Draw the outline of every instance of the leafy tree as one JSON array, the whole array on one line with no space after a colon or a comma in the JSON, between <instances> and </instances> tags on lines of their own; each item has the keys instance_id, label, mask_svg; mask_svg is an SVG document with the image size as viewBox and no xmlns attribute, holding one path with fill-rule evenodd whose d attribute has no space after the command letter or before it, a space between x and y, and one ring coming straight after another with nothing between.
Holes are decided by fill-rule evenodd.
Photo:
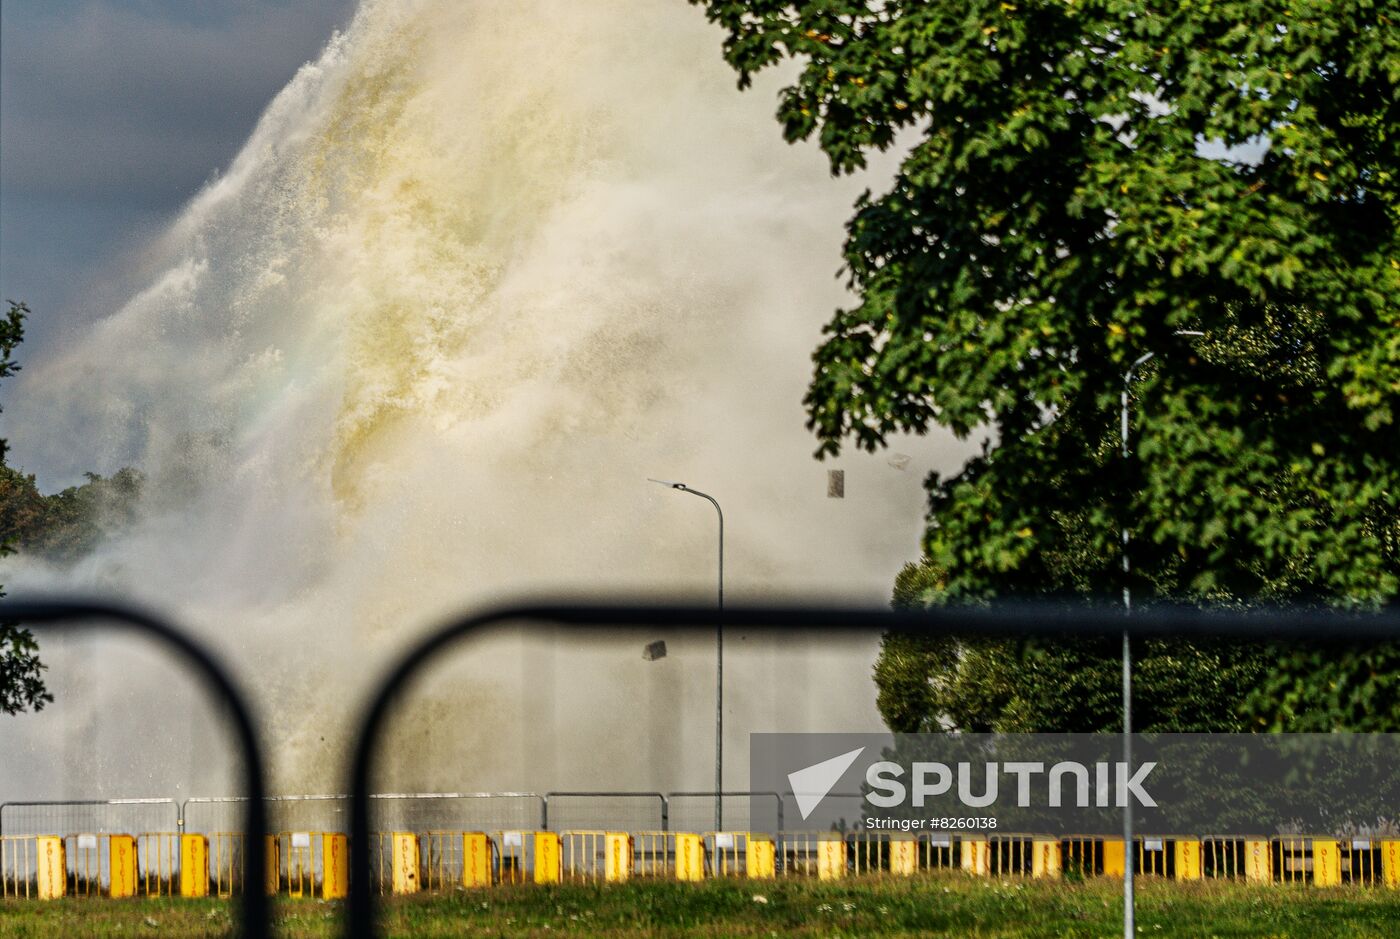
<instances>
[{"instance_id":1,"label":"leafy tree","mask_svg":"<svg viewBox=\"0 0 1400 939\"><path fill-rule=\"evenodd\" d=\"M11 623L0 623L0 711L12 715L32 708L37 711L53 699L45 687L42 676L45 667L38 657L38 647L30 631ZM23 337L23 321L29 310L24 304L10 301L6 316L0 320L0 378L11 376L20 368L11 356ZM9 538L0 540L0 557L12 553ZM6 441L0 438L0 468L4 468L4 460L8 449Z\"/></svg>"},{"instance_id":2,"label":"leafy tree","mask_svg":"<svg viewBox=\"0 0 1400 939\"><path fill-rule=\"evenodd\" d=\"M1133 531L1134 595L1229 601L1262 599L1376 605L1400 594L1400 463L1394 424L1400 396L1400 3L1210 0L1167 6L1131 0L1014 0L1010 2L694 0L726 31L724 54L746 87L755 72L791 57L800 69L781 95L778 116L789 141L817 137L836 174L860 169L871 150L910 145L889 191L861 196L847 230L846 269L858 303L829 322L805 405L822 454L836 454L845 439L875 450L893 433L942 427L985 438L983 453L950 478L932 477L925 551L951 601L1003 596L1116 595L1119 527ZM1387 647L1341 656L1294 649L1260 681L1257 662L1224 669L1234 698L1257 684L1246 722L1269 727L1393 726L1400 717L1400 689L1375 677L1396 674L1400 656ZM1083 680L1082 692L1108 696L1110 654L1042 647L1037 654L1050 684ZM1132 385L1133 459L1118 456L1118 401L1130 364L1149 351L1157 355ZM1208 657L1168 680L1210 672L1214 659Z\"/></svg>"},{"instance_id":3,"label":"leafy tree","mask_svg":"<svg viewBox=\"0 0 1400 939\"><path fill-rule=\"evenodd\" d=\"M1121 725L1121 648L1116 641L1094 640L1047 642L1008 640L964 640L891 634L885 638L875 668L877 705L888 727L898 732L926 732L951 729L973 732L1092 732ZM1155 732L1240 732L1264 727L1262 717L1245 706L1244 692L1263 682L1277 653L1267 646L1222 642L1149 640L1136 643L1134 720L1137 730ZM896 580L893 606L910 610L946 602L940 570L928 561L907 565Z\"/></svg>"},{"instance_id":4,"label":"leafy tree","mask_svg":"<svg viewBox=\"0 0 1400 939\"><path fill-rule=\"evenodd\" d=\"M94 473L85 474L86 482L47 496L40 493L34 476L6 466L0 466L0 536L9 539L16 550L62 564L72 563L92 551L104 538L128 525L134 520L144 481L142 474L131 468L124 468L108 478Z\"/></svg>"}]
</instances>

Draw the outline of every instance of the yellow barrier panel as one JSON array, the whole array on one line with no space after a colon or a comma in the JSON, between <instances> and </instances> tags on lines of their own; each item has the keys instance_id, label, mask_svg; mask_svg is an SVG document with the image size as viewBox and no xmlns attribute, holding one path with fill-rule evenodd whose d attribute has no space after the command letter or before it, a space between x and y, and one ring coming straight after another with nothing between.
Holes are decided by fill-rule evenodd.
<instances>
[{"instance_id":1,"label":"yellow barrier panel","mask_svg":"<svg viewBox=\"0 0 1400 939\"><path fill-rule=\"evenodd\" d=\"M892 874L906 876L912 875L916 872L918 865L918 850L919 844L916 840L902 839L894 839L889 842L889 870Z\"/></svg>"},{"instance_id":2,"label":"yellow barrier panel","mask_svg":"<svg viewBox=\"0 0 1400 939\"><path fill-rule=\"evenodd\" d=\"M961 840L961 865L963 870L978 876L987 876L990 869L990 852L988 840L971 838Z\"/></svg>"},{"instance_id":3,"label":"yellow barrier panel","mask_svg":"<svg viewBox=\"0 0 1400 939\"><path fill-rule=\"evenodd\" d=\"M1245 879L1247 883L1270 883L1272 879L1272 866L1268 840L1245 840Z\"/></svg>"},{"instance_id":4,"label":"yellow barrier panel","mask_svg":"<svg viewBox=\"0 0 1400 939\"><path fill-rule=\"evenodd\" d=\"M699 881L704 879L704 849L702 836L694 833L676 833L675 838L675 875L679 881Z\"/></svg>"},{"instance_id":5,"label":"yellow barrier panel","mask_svg":"<svg viewBox=\"0 0 1400 939\"><path fill-rule=\"evenodd\" d=\"M518 884L525 882L525 839L528 833L521 831L501 831L496 833L495 842L498 854L497 878L500 883Z\"/></svg>"},{"instance_id":6,"label":"yellow barrier panel","mask_svg":"<svg viewBox=\"0 0 1400 939\"><path fill-rule=\"evenodd\" d=\"M1034 866L1032 838L1020 835L998 835L987 837L988 851L989 874L994 877L1010 875L1030 875Z\"/></svg>"},{"instance_id":7,"label":"yellow barrier panel","mask_svg":"<svg viewBox=\"0 0 1400 939\"><path fill-rule=\"evenodd\" d=\"M472 832L457 831L418 831L419 871L419 891L440 892L466 886L468 860L464 855L470 844L468 837Z\"/></svg>"},{"instance_id":8,"label":"yellow barrier panel","mask_svg":"<svg viewBox=\"0 0 1400 939\"><path fill-rule=\"evenodd\" d=\"M847 847L848 870L857 876L885 871L889 870L891 845L894 836L891 832L858 830L848 834Z\"/></svg>"},{"instance_id":9,"label":"yellow barrier panel","mask_svg":"<svg viewBox=\"0 0 1400 939\"><path fill-rule=\"evenodd\" d=\"M322 837L322 900L344 899L348 894L349 880L348 859L348 838L345 834L325 833Z\"/></svg>"},{"instance_id":10,"label":"yellow barrier panel","mask_svg":"<svg viewBox=\"0 0 1400 939\"><path fill-rule=\"evenodd\" d=\"M1062 865L1061 847L1058 841L1037 839L1033 843L1032 866L1032 877L1037 878L1060 878Z\"/></svg>"},{"instance_id":11,"label":"yellow barrier panel","mask_svg":"<svg viewBox=\"0 0 1400 939\"><path fill-rule=\"evenodd\" d=\"M67 895L83 897L100 896L101 892L104 842L109 842L109 836L92 833L81 833L67 836L64 840L64 857L68 873Z\"/></svg>"},{"instance_id":12,"label":"yellow barrier panel","mask_svg":"<svg viewBox=\"0 0 1400 939\"><path fill-rule=\"evenodd\" d=\"M222 899L231 898L242 879L241 862L245 840L243 833L229 832L215 832L210 835L211 869L211 889L214 895Z\"/></svg>"},{"instance_id":13,"label":"yellow barrier panel","mask_svg":"<svg viewBox=\"0 0 1400 939\"><path fill-rule=\"evenodd\" d=\"M839 879L846 874L846 855L845 844L842 839L833 837L825 837L818 841L818 880Z\"/></svg>"},{"instance_id":14,"label":"yellow barrier panel","mask_svg":"<svg viewBox=\"0 0 1400 939\"><path fill-rule=\"evenodd\" d=\"M1400 840L1385 840L1381 842L1382 864L1382 881L1385 886L1391 888L1400 888Z\"/></svg>"},{"instance_id":15,"label":"yellow barrier panel","mask_svg":"<svg viewBox=\"0 0 1400 939\"><path fill-rule=\"evenodd\" d=\"M1334 840L1313 839L1313 883L1317 886L1338 886L1341 882L1341 872L1339 843Z\"/></svg>"},{"instance_id":16,"label":"yellow barrier panel","mask_svg":"<svg viewBox=\"0 0 1400 939\"><path fill-rule=\"evenodd\" d=\"M274 835L266 835L265 840L265 853L266 861L264 890L269 895L276 895L280 889L280 839Z\"/></svg>"},{"instance_id":17,"label":"yellow barrier panel","mask_svg":"<svg viewBox=\"0 0 1400 939\"><path fill-rule=\"evenodd\" d=\"M416 894L419 889L419 847L417 837L414 833L396 832L392 834L392 869L391 890L394 895Z\"/></svg>"},{"instance_id":18,"label":"yellow barrier panel","mask_svg":"<svg viewBox=\"0 0 1400 939\"><path fill-rule=\"evenodd\" d=\"M298 898L309 895L314 897L315 883L315 866L313 852L312 832L284 832L279 837L279 849L285 846L286 870L286 887L288 896Z\"/></svg>"},{"instance_id":19,"label":"yellow barrier panel","mask_svg":"<svg viewBox=\"0 0 1400 939\"><path fill-rule=\"evenodd\" d=\"M746 845L746 874L749 879L770 879L776 876L775 855L776 857L775 843L769 839L750 836Z\"/></svg>"},{"instance_id":20,"label":"yellow barrier panel","mask_svg":"<svg viewBox=\"0 0 1400 939\"><path fill-rule=\"evenodd\" d=\"M1304 883L1311 867L1311 861L1307 856L1307 844L1302 838L1283 837L1271 840L1271 852L1275 852L1277 859L1277 869L1272 872L1281 881L1287 883Z\"/></svg>"},{"instance_id":21,"label":"yellow barrier panel","mask_svg":"<svg viewBox=\"0 0 1400 939\"><path fill-rule=\"evenodd\" d=\"M180 840L180 896L188 898L204 897L208 895L209 880L208 859L208 838L201 834L184 834Z\"/></svg>"},{"instance_id":22,"label":"yellow barrier panel","mask_svg":"<svg viewBox=\"0 0 1400 939\"><path fill-rule=\"evenodd\" d=\"M610 882L623 882L630 879L634 866L632 838L627 832L608 832L605 836L605 881Z\"/></svg>"},{"instance_id":23,"label":"yellow barrier panel","mask_svg":"<svg viewBox=\"0 0 1400 939\"><path fill-rule=\"evenodd\" d=\"M635 864L635 872L638 877L669 878L673 873L673 859L671 848L675 835L668 832L640 831L632 833L632 847Z\"/></svg>"},{"instance_id":24,"label":"yellow barrier panel","mask_svg":"<svg viewBox=\"0 0 1400 939\"><path fill-rule=\"evenodd\" d=\"M464 832L463 837L462 864L462 887L487 887L493 885L492 862L490 839L485 832Z\"/></svg>"},{"instance_id":25,"label":"yellow barrier panel","mask_svg":"<svg viewBox=\"0 0 1400 939\"><path fill-rule=\"evenodd\" d=\"M534 882L538 884L550 884L559 883L562 879L562 856L559 834L555 832L534 832Z\"/></svg>"},{"instance_id":26,"label":"yellow barrier panel","mask_svg":"<svg viewBox=\"0 0 1400 939\"><path fill-rule=\"evenodd\" d=\"M709 847L709 875L715 877L742 875L744 869L743 864L747 854L747 844L751 837L749 832L726 831L728 832L712 832L705 836Z\"/></svg>"},{"instance_id":27,"label":"yellow barrier panel","mask_svg":"<svg viewBox=\"0 0 1400 939\"><path fill-rule=\"evenodd\" d=\"M1381 842L1382 883L1388 888L1400 888L1400 840L1385 840Z\"/></svg>"},{"instance_id":28,"label":"yellow barrier panel","mask_svg":"<svg viewBox=\"0 0 1400 939\"><path fill-rule=\"evenodd\" d=\"M1169 852L1167 839L1152 837L1135 838L1134 847L1134 871L1143 876L1167 877Z\"/></svg>"},{"instance_id":29,"label":"yellow barrier panel","mask_svg":"<svg viewBox=\"0 0 1400 939\"><path fill-rule=\"evenodd\" d=\"M0 898L30 898L33 885L30 873L37 863L37 856L35 852L35 839L31 836L26 837L0 836Z\"/></svg>"},{"instance_id":30,"label":"yellow barrier panel","mask_svg":"<svg viewBox=\"0 0 1400 939\"><path fill-rule=\"evenodd\" d=\"M607 832L599 830L570 830L559 833L562 863L562 877L571 881L605 882L609 858L607 847Z\"/></svg>"},{"instance_id":31,"label":"yellow barrier panel","mask_svg":"<svg viewBox=\"0 0 1400 939\"><path fill-rule=\"evenodd\" d=\"M37 874L37 890L39 899L44 900L60 899L66 894L66 864L63 841L58 836L38 836L35 840L39 860Z\"/></svg>"},{"instance_id":32,"label":"yellow barrier panel","mask_svg":"<svg viewBox=\"0 0 1400 939\"><path fill-rule=\"evenodd\" d=\"M922 857L921 866L926 869L933 870L951 870L957 866L957 850L952 836L945 834L922 836L920 840Z\"/></svg>"},{"instance_id":33,"label":"yellow barrier panel","mask_svg":"<svg viewBox=\"0 0 1400 939\"><path fill-rule=\"evenodd\" d=\"M1061 854L1061 873L1071 873L1084 877L1094 876L1103 872L1102 839L1080 835L1070 835L1060 840Z\"/></svg>"},{"instance_id":34,"label":"yellow barrier panel","mask_svg":"<svg viewBox=\"0 0 1400 939\"><path fill-rule=\"evenodd\" d=\"M137 859L135 838L129 835L112 835L109 839L109 862L110 884L109 895L113 898L129 898L136 896L137 882Z\"/></svg>"},{"instance_id":35,"label":"yellow barrier panel","mask_svg":"<svg viewBox=\"0 0 1400 939\"><path fill-rule=\"evenodd\" d=\"M1374 886L1381 882L1381 875L1379 869L1382 863L1382 849L1380 844L1368 838L1353 838L1339 843L1342 875L1345 881L1357 886Z\"/></svg>"},{"instance_id":36,"label":"yellow barrier panel","mask_svg":"<svg viewBox=\"0 0 1400 939\"><path fill-rule=\"evenodd\" d=\"M1111 877L1121 877L1125 874L1126 856L1123 839L1105 839L1103 843L1103 860L1102 867L1104 876Z\"/></svg>"},{"instance_id":37,"label":"yellow barrier panel","mask_svg":"<svg viewBox=\"0 0 1400 939\"><path fill-rule=\"evenodd\" d=\"M179 834L163 832L146 832L137 836L138 867L142 894L147 897L172 896L178 887L176 872L180 853Z\"/></svg>"},{"instance_id":38,"label":"yellow barrier panel","mask_svg":"<svg viewBox=\"0 0 1400 939\"><path fill-rule=\"evenodd\" d=\"M1174 856L1175 876L1176 880L1190 881L1202 879L1202 848L1200 840L1178 839L1174 843Z\"/></svg>"}]
</instances>

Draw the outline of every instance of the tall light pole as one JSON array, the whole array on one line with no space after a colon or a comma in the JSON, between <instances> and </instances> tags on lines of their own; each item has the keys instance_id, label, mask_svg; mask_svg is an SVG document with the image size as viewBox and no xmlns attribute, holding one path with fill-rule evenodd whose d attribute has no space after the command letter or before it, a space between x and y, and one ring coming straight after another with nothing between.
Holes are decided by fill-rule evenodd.
<instances>
[{"instance_id":1,"label":"tall light pole","mask_svg":"<svg viewBox=\"0 0 1400 939\"><path fill-rule=\"evenodd\" d=\"M1124 939L1135 939L1135 906L1134 891L1135 857L1133 839L1133 812L1130 798L1124 799ZM1131 776L1132 692L1132 662L1129 630L1125 624L1122 639L1122 707L1124 772ZM1129 441L1130 419L1130 387L1136 370L1156 356L1150 351L1136 358L1124 373L1121 395L1121 420L1120 427L1121 455L1126 469L1131 456ZM1125 616L1131 615L1130 560L1130 531L1127 518L1128 511L1125 505L1121 531L1121 564L1123 576L1122 598ZM1203 332L1191 330L1177 330L1173 336L1203 336Z\"/></svg>"},{"instance_id":2,"label":"tall light pole","mask_svg":"<svg viewBox=\"0 0 1400 939\"><path fill-rule=\"evenodd\" d=\"M700 497L710 502L715 508L718 518L718 604L719 616L716 623L716 720L715 755L715 832L722 831L723 707L723 604L724 518L719 502L708 494L692 488L684 483L649 478L648 480L673 489Z\"/></svg>"}]
</instances>

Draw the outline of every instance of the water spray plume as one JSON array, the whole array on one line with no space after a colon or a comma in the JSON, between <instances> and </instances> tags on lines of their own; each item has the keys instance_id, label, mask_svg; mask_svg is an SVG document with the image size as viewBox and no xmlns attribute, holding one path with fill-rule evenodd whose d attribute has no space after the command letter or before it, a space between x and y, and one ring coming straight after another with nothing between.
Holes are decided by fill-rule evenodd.
<instances>
[{"instance_id":1,"label":"water spray plume","mask_svg":"<svg viewBox=\"0 0 1400 939\"><path fill-rule=\"evenodd\" d=\"M781 594L883 603L898 566L916 553L922 501L917 474L892 473L876 459L842 461L873 479L865 501L828 502L799 405L821 323L847 299L836 280L842 224L864 180L832 181L816 148L785 146L770 115L776 80L740 96L720 58L720 35L684 2L367 0L348 27L276 97L229 168L197 195L149 253L164 274L50 360L31 362L6 408L15 455L55 485L84 469L138 465L150 478L140 525L68 572L21 561L6 578L12 589L72 586L133 597L191 623L230 657L260 697L278 791L335 789L342 773L343 732L366 686L409 636L453 611L523 593L627 590L709 597L713 525L641 482L645 466L672 466L723 494L732 520L726 588L739 601ZM482 640L404 716L391 785L458 789L683 786L705 778L712 688L707 639L670 640L664 662L639 662L634 643L583 645L552 636ZM6 796L128 794L134 789L204 794L224 784L219 745L188 712L191 691L154 664L116 674L107 647L50 644L56 708L4 727L22 760L0 773ZM746 753L747 728L856 730L875 726L870 645L741 648L725 666L730 753Z\"/></svg>"}]
</instances>

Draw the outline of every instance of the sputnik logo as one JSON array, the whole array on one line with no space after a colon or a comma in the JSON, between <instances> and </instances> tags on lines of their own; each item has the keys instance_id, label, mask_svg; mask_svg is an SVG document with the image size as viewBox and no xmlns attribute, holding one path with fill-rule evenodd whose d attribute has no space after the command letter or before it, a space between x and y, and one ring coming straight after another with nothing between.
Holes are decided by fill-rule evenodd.
<instances>
[{"instance_id":1,"label":"sputnik logo","mask_svg":"<svg viewBox=\"0 0 1400 939\"><path fill-rule=\"evenodd\" d=\"M788 774L787 779L803 820L807 819L865 749L861 747Z\"/></svg>"}]
</instances>

